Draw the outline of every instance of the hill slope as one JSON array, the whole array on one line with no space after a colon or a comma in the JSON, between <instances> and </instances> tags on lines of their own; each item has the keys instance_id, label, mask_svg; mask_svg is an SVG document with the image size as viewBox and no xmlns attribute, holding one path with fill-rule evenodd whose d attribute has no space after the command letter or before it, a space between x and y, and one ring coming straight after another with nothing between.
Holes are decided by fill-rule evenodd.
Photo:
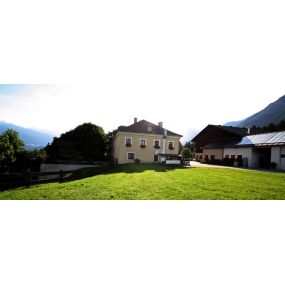
<instances>
[{"instance_id":1,"label":"hill slope","mask_svg":"<svg viewBox=\"0 0 285 285\"><path fill-rule=\"evenodd\" d=\"M285 95L284 95L274 102L270 104L265 108L259 112L243 120L236 122L229 122L225 124L226 126L233 125L231 126L251 128L254 125L258 127L261 127L269 125L271 123L278 124L281 120L285 120Z\"/></svg>"},{"instance_id":2,"label":"hill slope","mask_svg":"<svg viewBox=\"0 0 285 285\"><path fill-rule=\"evenodd\" d=\"M26 149L31 149L43 147L53 140L53 135L31 129L26 128L12 124L4 122L5 121L0 121L0 134L4 132L8 129L12 129L18 132L19 132L20 138L24 141Z\"/></svg>"},{"instance_id":3,"label":"hill slope","mask_svg":"<svg viewBox=\"0 0 285 285\"><path fill-rule=\"evenodd\" d=\"M244 121L242 120L238 120L240 121L234 121L228 122L225 124L223 125L225 126L229 126L236 127Z\"/></svg>"}]
</instances>

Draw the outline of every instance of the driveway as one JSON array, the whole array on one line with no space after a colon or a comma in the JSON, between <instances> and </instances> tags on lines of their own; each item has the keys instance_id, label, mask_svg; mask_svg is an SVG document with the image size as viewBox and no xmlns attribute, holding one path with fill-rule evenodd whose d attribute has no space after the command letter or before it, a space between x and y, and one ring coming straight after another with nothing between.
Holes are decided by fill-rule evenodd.
<instances>
[{"instance_id":1,"label":"driveway","mask_svg":"<svg viewBox=\"0 0 285 285\"><path fill-rule=\"evenodd\" d=\"M203 164L199 162L193 161L192 160L190 164L192 168L193 167L208 167L223 168L234 168L236 167L223 166L219 165L207 164Z\"/></svg>"},{"instance_id":2,"label":"driveway","mask_svg":"<svg viewBox=\"0 0 285 285\"><path fill-rule=\"evenodd\" d=\"M252 168L243 168L239 167L223 166L220 165L204 164L194 161L191 161L190 163L191 167L195 167L193 168L200 167L205 167L222 168L238 169L243 170L251 170L265 172L272 172L281 173L285 173L285 171L281 170L272 170L268 169Z\"/></svg>"}]
</instances>

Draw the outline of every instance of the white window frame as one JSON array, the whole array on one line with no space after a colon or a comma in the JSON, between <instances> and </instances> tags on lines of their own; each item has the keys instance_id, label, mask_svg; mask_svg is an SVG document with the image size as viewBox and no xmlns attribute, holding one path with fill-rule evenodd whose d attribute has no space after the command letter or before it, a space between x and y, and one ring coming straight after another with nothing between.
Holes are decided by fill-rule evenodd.
<instances>
[{"instance_id":1,"label":"white window frame","mask_svg":"<svg viewBox=\"0 0 285 285\"><path fill-rule=\"evenodd\" d=\"M143 138L140 138L139 143L139 147L141 145L141 141L144 140L145 142L145 146L147 146L147 139Z\"/></svg>"},{"instance_id":2,"label":"white window frame","mask_svg":"<svg viewBox=\"0 0 285 285\"><path fill-rule=\"evenodd\" d=\"M161 145L161 141L158 139L154 139L153 147L154 145L155 147L155 142L158 141L160 143L158 144L160 148Z\"/></svg>"},{"instance_id":3,"label":"white window frame","mask_svg":"<svg viewBox=\"0 0 285 285\"><path fill-rule=\"evenodd\" d=\"M172 143L174 149L175 147L174 141L168 141L168 149L170 147L169 143Z\"/></svg>"},{"instance_id":4,"label":"white window frame","mask_svg":"<svg viewBox=\"0 0 285 285\"><path fill-rule=\"evenodd\" d=\"M125 137L125 146L127 143L127 139L130 139L131 141L130 145L131 144L132 146L132 137Z\"/></svg>"},{"instance_id":5,"label":"white window frame","mask_svg":"<svg viewBox=\"0 0 285 285\"><path fill-rule=\"evenodd\" d=\"M135 160L135 152L127 152L127 160ZM133 159L129 159L129 154L132 154L130 153L134 154L134 158Z\"/></svg>"}]
</instances>

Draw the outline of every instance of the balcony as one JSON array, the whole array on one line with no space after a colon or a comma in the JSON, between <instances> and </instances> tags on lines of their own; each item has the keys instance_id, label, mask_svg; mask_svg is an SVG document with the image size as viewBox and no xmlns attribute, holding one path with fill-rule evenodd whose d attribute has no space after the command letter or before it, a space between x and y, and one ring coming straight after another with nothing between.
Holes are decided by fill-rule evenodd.
<instances>
[{"instance_id":1,"label":"balcony","mask_svg":"<svg viewBox=\"0 0 285 285\"><path fill-rule=\"evenodd\" d=\"M146 145L142 144L139 146L142 148L146 148Z\"/></svg>"},{"instance_id":2,"label":"balcony","mask_svg":"<svg viewBox=\"0 0 285 285\"><path fill-rule=\"evenodd\" d=\"M168 148L169 150L173 150L176 149L172 146L169 146Z\"/></svg>"},{"instance_id":3,"label":"balcony","mask_svg":"<svg viewBox=\"0 0 285 285\"><path fill-rule=\"evenodd\" d=\"M125 146L127 147L131 147L133 145L130 143L126 143Z\"/></svg>"},{"instance_id":4,"label":"balcony","mask_svg":"<svg viewBox=\"0 0 285 285\"><path fill-rule=\"evenodd\" d=\"M158 145L154 145L155 150L156 149L160 149L160 146Z\"/></svg>"}]
</instances>

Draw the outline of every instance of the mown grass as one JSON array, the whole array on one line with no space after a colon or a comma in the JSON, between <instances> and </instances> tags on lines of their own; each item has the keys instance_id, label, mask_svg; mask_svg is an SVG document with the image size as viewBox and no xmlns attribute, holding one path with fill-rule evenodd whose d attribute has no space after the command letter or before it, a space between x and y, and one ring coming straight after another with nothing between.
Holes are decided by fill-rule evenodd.
<instances>
[{"instance_id":1,"label":"mown grass","mask_svg":"<svg viewBox=\"0 0 285 285\"><path fill-rule=\"evenodd\" d=\"M95 199L99 200L106 199L119 199L154 200L169 199L180 200L185 199L189 200L224 199L285 199L285 174L281 173L274 173L248 170L221 168L173 168L161 165L119 165L103 174L89 178L65 183L53 183L34 186L28 189L22 188L0 192L0 199L50 199L54 200L65 199L73 200L80 199Z\"/></svg>"}]
</instances>

